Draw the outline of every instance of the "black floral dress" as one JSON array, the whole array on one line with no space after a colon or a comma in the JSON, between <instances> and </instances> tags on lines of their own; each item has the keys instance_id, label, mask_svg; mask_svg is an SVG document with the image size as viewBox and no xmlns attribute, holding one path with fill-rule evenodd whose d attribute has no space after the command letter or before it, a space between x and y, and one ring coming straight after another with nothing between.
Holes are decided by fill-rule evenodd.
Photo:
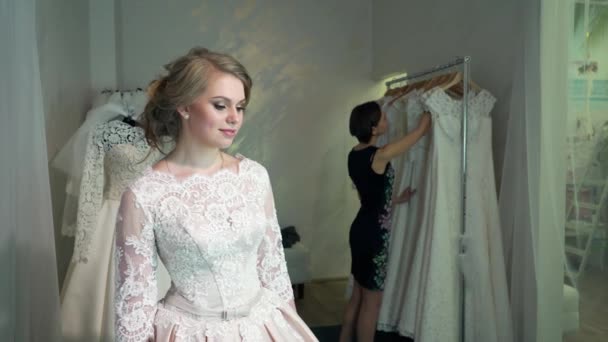
<instances>
[{"instance_id":1,"label":"black floral dress","mask_svg":"<svg viewBox=\"0 0 608 342\"><path fill-rule=\"evenodd\" d=\"M349 237L349 242L351 250L351 272L357 282L363 287L370 290L383 290L386 271L391 221L392 193L394 177L394 170L389 162L383 174L376 173L372 168L373 158L378 148L373 145L359 150L352 150L348 157L348 168L349 174L359 194L361 207L351 226Z\"/></svg>"}]
</instances>

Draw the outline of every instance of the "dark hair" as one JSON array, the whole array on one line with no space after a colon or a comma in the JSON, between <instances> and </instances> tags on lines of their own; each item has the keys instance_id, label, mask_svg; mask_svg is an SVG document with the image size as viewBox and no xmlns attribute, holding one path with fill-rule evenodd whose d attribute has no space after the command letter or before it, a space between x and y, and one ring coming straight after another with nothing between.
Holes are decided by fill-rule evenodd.
<instances>
[{"instance_id":1,"label":"dark hair","mask_svg":"<svg viewBox=\"0 0 608 342\"><path fill-rule=\"evenodd\" d=\"M197 47L192 49L185 55L178 58L164 66L167 74L151 82L148 88L148 94L149 100L145 107L143 114L143 125L147 142L151 147L160 149L159 144L161 140L166 137L176 141L181 130L181 119L177 111L177 107L190 105L207 87L209 78L214 70L233 75L242 81L247 103L249 99L253 81L244 66L230 55L210 51L204 48Z\"/></svg>"},{"instance_id":2,"label":"dark hair","mask_svg":"<svg viewBox=\"0 0 608 342\"><path fill-rule=\"evenodd\" d=\"M373 127L377 126L381 118L381 107L376 101L370 101L357 106L352 110L349 124L350 134L358 139L359 142L363 143L367 143L371 140Z\"/></svg>"}]
</instances>

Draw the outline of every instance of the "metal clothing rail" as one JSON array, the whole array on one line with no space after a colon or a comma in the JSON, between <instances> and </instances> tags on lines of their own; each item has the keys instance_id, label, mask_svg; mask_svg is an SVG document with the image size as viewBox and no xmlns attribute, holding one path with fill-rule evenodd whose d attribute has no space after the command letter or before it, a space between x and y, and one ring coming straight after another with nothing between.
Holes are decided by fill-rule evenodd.
<instances>
[{"instance_id":1,"label":"metal clothing rail","mask_svg":"<svg viewBox=\"0 0 608 342\"><path fill-rule=\"evenodd\" d=\"M402 77L395 79L390 80L385 83L388 88L394 84L403 82L409 80L416 79L431 75L440 72L444 72L450 69L461 66L466 63L470 62L470 57L462 57L458 58L451 62L446 64L437 66L427 70Z\"/></svg>"},{"instance_id":2,"label":"metal clothing rail","mask_svg":"<svg viewBox=\"0 0 608 342\"><path fill-rule=\"evenodd\" d=\"M100 92L103 94L122 93L130 93L141 92L145 91L141 88L138 88L134 89L127 89L123 90L117 89L104 89Z\"/></svg>"},{"instance_id":3,"label":"metal clothing rail","mask_svg":"<svg viewBox=\"0 0 608 342\"><path fill-rule=\"evenodd\" d=\"M449 70L457 68L462 68L463 76L463 95L461 125L461 142L462 146L461 153L461 188L462 194L461 238L459 242L459 253L465 253L466 251L463 242L463 238L466 232L466 215L467 209L466 205L467 201L466 191L467 185L467 160L468 112L469 107L468 100L469 96L470 74L470 69L471 56L460 57L449 63L437 66L427 70L388 81L385 83L388 89L395 84L410 80L417 79L440 73L445 73ZM464 301L465 295L465 281L464 276L461 272L460 285L460 313L461 313L459 342L465 342L465 305Z\"/></svg>"}]
</instances>

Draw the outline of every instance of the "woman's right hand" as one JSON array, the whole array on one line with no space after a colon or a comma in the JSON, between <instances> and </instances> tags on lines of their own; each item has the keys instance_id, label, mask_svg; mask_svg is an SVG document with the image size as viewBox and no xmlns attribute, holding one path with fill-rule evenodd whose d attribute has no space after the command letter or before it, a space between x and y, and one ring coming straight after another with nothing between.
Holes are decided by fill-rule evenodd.
<instances>
[{"instance_id":1,"label":"woman's right hand","mask_svg":"<svg viewBox=\"0 0 608 342\"><path fill-rule=\"evenodd\" d=\"M421 115L420 120L416 129L403 137L380 148L374 156L372 167L376 170L383 170L388 162L397 156L405 152L412 146L423 136L428 132L431 125L431 114L426 112Z\"/></svg>"},{"instance_id":2,"label":"woman's right hand","mask_svg":"<svg viewBox=\"0 0 608 342\"><path fill-rule=\"evenodd\" d=\"M426 112L421 115L418 125L418 128L416 129L420 130L423 135L426 134L431 126L431 114L427 112Z\"/></svg>"}]
</instances>

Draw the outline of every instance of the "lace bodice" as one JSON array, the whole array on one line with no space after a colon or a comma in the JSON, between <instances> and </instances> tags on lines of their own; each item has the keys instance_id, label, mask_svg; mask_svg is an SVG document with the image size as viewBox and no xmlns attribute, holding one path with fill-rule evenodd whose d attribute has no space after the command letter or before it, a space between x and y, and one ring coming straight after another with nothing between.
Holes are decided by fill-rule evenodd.
<instances>
[{"instance_id":1,"label":"lace bodice","mask_svg":"<svg viewBox=\"0 0 608 342\"><path fill-rule=\"evenodd\" d=\"M211 176L196 175L180 180L169 174L148 168L141 178L128 187L123 196L117 222L116 244L117 248L116 328L118 340L142 340L153 335L157 296L155 276L158 254L169 272L173 283L170 292L177 293L194 306L204 311L230 310L250 302L262 288L268 289L286 302L294 300L287 271L269 178L265 169L256 162L241 157L238 173L224 168Z\"/></svg>"},{"instance_id":2,"label":"lace bodice","mask_svg":"<svg viewBox=\"0 0 608 342\"><path fill-rule=\"evenodd\" d=\"M449 138L451 140L457 142L460 138L460 132L462 113L462 100L452 98L441 88L437 87L421 95L424 108L432 113L434 122L438 124ZM469 139L477 137L479 132L480 119L484 117L489 117L490 113L494 106L496 99L489 91L483 89L476 93L472 91L469 94L467 119L468 119L467 131Z\"/></svg>"},{"instance_id":3,"label":"lace bodice","mask_svg":"<svg viewBox=\"0 0 608 342\"><path fill-rule=\"evenodd\" d=\"M155 149L151 151L144 137L143 128L135 127L121 121L110 121L97 126L89 138L87 144L78 205L75 246L73 261L80 262L86 262L90 246L92 233L96 226L97 216L104 200L119 200L122 193L128 184L140 175L144 169L162 158L163 154Z\"/></svg>"}]
</instances>

